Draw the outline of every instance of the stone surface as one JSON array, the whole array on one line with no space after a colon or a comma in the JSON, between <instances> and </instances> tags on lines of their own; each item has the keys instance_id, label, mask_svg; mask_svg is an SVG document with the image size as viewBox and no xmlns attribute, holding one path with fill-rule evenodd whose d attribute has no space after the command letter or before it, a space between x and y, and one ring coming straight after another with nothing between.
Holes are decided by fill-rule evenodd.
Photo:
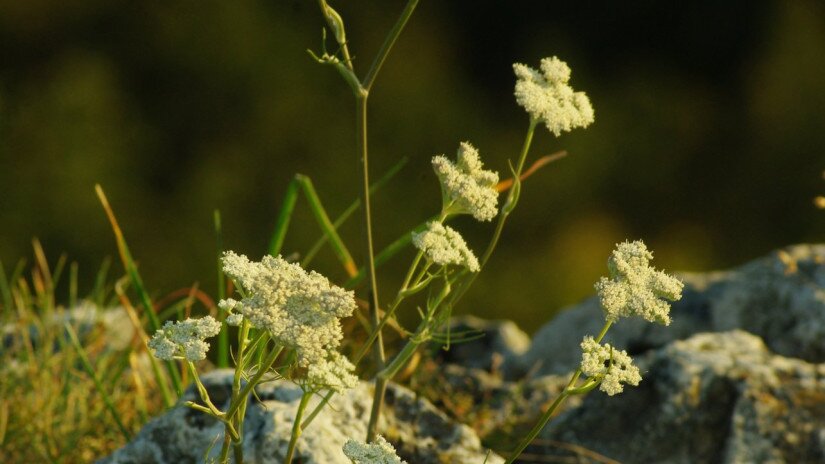
<instances>
[{"instance_id":1,"label":"stone surface","mask_svg":"<svg viewBox=\"0 0 825 464\"><path fill-rule=\"evenodd\" d=\"M825 362L825 245L796 245L774 252L731 271L680 275L686 284L683 299L673 304L673 323L667 327L635 319L622 319L611 328L605 340L635 355L702 332L716 332L741 329L762 337L770 349L776 353L813 362ZM581 362L578 347L583 335L596 335L605 321L597 297L592 297L580 304L564 311L535 334L531 347L523 356L511 359L503 371L512 373L511 378L516 378L532 369L537 375L569 372Z\"/></svg>"},{"instance_id":2,"label":"stone surface","mask_svg":"<svg viewBox=\"0 0 825 464\"><path fill-rule=\"evenodd\" d=\"M814 364L773 354L767 348L760 338L742 331L698 334L683 341L677 341L637 359L644 378L640 385L612 398L595 390L585 398L580 407L571 409L554 419L541 435L546 443L572 444L621 462L716 463L825 463L825 364ZM570 453L556 446L533 446L529 451L549 459L571 458Z\"/></svg>"},{"instance_id":3,"label":"stone surface","mask_svg":"<svg viewBox=\"0 0 825 464\"><path fill-rule=\"evenodd\" d=\"M444 463L483 462L486 454L475 432L467 426L453 422L429 403L419 399L406 388L391 384L386 396L386 406L378 429L396 448L402 458L411 463ZM99 462L109 464L171 464L204 462L218 454L224 427L208 416L180 405L148 423L131 443ZM364 381L359 387L343 395L336 396L299 439L296 461L305 464L350 464L341 449L348 438L365 438L372 399L372 386ZM251 401L248 408L244 431L244 462L252 464L281 463L287 450L293 419L301 393L298 387L285 381L262 386L257 393L262 402ZM221 408L231 392L232 370L217 370L203 376L203 381L214 403ZM195 400L195 392L191 388L184 394L184 400ZM493 453L487 463L502 463L502 459ZM214 442L211 452L204 460L204 455ZM310 409L318 402L316 397L310 404Z\"/></svg>"},{"instance_id":4,"label":"stone surface","mask_svg":"<svg viewBox=\"0 0 825 464\"><path fill-rule=\"evenodd\" d=\"M514 359L524 355L530 347L531 342L530 337L513 322L508 320L486 320L468 315L453 318L450 323L450 332L455 340L468 339L468 341L460 341L451 343L449 350L438 350L436 355L439 362L459 365L473 369L480 369L488 371L496 371L503 367L512 365Z\"/></svg>"}]
</instances>

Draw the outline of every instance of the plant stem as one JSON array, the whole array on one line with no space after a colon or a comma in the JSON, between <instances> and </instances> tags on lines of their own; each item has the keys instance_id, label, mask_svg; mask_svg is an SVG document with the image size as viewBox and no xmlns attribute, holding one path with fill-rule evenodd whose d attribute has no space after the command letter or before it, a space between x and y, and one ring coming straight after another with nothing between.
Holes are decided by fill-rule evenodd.
<instances>
[{"instance_id":1,"label":"plant stem","mask_svg":"<svg viewBox=\"0 0 825 464\"><path fill-rule=\"evenodd\" d=\"M495 230L492 238L480 260L480 268L479 272L471 274L453 294L450 305L454 306L474 282L477 276L487 263L496 247L508 217L517 204L520 194L520 178L532 141L535 129L537 125L538 121L531 118L528 128L513 176L513 185L499 215Z\"/></svg>"},{"instance_id":2,"label":"plant stem","mask_svg":"<svg viewBox=\"0 0 825 464\"><path fill-rule=\"evenodd\" d=\"M418 3L418 0L409 0L393 27L385 39L367 74L363 80L363 86L368 91L370 90L378 73L383 65L393 46L400 35L406 24L412 15Z\"/></svg>"},{"instance_id":3,"label":"plant stem","mask_svg":"<svg viewBox=\"0 0 825 464\"><path fill-rule=\"evenodd\" d=\"M544 413L528 434L523 438L508 459L505 464L511 464L537 436L550 420L554 412L557 408L567 397L579 393L574 391L574 386L580 377L582 373L581 369L577 369L572 376L566 387ZM596 342L600 343L613 322L607 321L596 338Z\"/></svg>"},{"instance_id":4,"label":"plant stem","mask_svg":"<svg viewBox=\"0 0 825 464\"><path fill-rule=\"evenodd\" d=\"M356 96L357 104L356 118L357 138L357 144L361 159L363 187L362 196L362 202L364 210L367 256L367 263L369 271L370 287L369 291L370 317L373 328L377 329L380 321L378 313L379 303L379 297L374 259L374 253L369 186L368 140L367 131L367 102L368 94L366 91ZM380 370L384 368L385 356L381 330L376 330L376 342L373 348L374 361Z\"/></svg>"},{"instance_id":5,"label":"plant stem","mask_svg":"<svg viewBox=\"0 0 825 464\"><path fill-rule=\"evenodd\" d=\"M287 453L284 462L286 464L290 464L292 461L297 441L302 432L301 421L302 416L307 406L309 400L312 395L312 392L305 391L302 396L298 407L294 421Z\"/></svg>"},{"instance_id":6,"label":"plant stem","mask_svg":"<svg viewBox=\"0 0 825 464\"><path fill-rule=\"evenodd\" d=\"M266 358L260 365L257 372L255 374L247 383L239 393L238 398L246 398L251 391L256 386L272 365L280 354L283 349L281 346L276 349L273 349ZM230 418L241 406L241 401L234 401L225 415Z\"/></svg>"}]
</instances>

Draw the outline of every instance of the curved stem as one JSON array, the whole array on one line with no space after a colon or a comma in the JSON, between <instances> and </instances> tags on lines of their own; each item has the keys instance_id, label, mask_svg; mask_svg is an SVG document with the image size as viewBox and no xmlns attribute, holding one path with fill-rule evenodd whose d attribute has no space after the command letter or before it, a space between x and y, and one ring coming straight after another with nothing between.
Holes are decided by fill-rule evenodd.
<instances>
[{"instance_id":1,"label":"curved stem","mask_svg":"<svg viewBox=\"0 0 825 464\"><path fill-rule=\"evenodd\" d=\"M453 294L451 301L451 305L455 305L474 282L477 276L487 263L496 247L508 217L517 204L520 193L520 176L525 164L532 140L538 121L531 118L529 125L518 160L513 179L513 185L499 215L494 233L480 261L480 268L479 272L471 274Z\"/></svg>"},{"instance_id":2,"label":"curved stem","mask_svg":"<svg viewBox=\"0 0 825 464\"><path fill-rule=\"evenodd\" d=\"M566 397L576 394L586 393L596 385L594 384L586 384L580 388L573 388L580 377L582 373L581 369L577 369L572 376L570 380L565 388L551 405L544 413L528 434L524 437L508 459L505 464L511 464L537 436L550 420L554 412ZM596 342L600 343L613 322L607 321L596 338Z\"/></svg>"}]
</instances>

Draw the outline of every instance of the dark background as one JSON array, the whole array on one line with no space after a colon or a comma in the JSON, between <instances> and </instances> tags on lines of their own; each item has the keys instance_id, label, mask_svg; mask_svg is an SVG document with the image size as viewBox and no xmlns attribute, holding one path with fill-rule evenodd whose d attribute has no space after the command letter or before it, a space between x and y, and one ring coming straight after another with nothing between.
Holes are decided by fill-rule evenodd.
<instances>
[{"instance_id":1,"label":"dark background","mask_svg":"<svg viewBox=\"0 0 825 464\"><path fill-rule=\"evenodd\" d=\"M439 190L428 160L437 153L452 155L462 139L474 142L488 166L506 173L506 160L517 156L528 118L513 100L512 62L536 65L543 56L559 55L573 68L572 86L589 94L596 110L596 124L555 139L543 128L535 139L532 158L564 148L572 155L529 179L496 255L458 311L514 319L531 332L556 311L590 293L615 242L642 237L656 253L656 265L669 270L699 271L731 267L790 243L819 240L825 232L825 219L810 200L825 190L822 174L825 143L825 7L820 1L694 1L687 6L676 2L488 2L423 0L378 79L370 100L371 170L376 178L403 156L410 159L405 169L374 201L376 238L379 248L439 209ZM322 16L311 0L207 2L80 0L64 2L0 0L0 259L7 270L29 253L31 237L39 236L53 262L62 251L79 262L86 290L104 256L116 254L114 239L92 188L98 181L106 189L150 289L158 296L196 281L209 292L214 288L215 248L211 211L222 210L226 246L258 258L264 252L286 184L297 171L311 176L332 217L359 195L358 163L354 151L354 100L334 70L312 62L305 49L320 50ZM357 70L362 76L404 3L400 1L333 2L346 21ZM284 251L305 251L318 235L314 221L301 201ZM492 227L463 218L454 223L480 253ZM345 275L327 249L313 267L339 280ZM360 219L342 228L344 238L361 258ZM382 277L384 301L399 281ZM409 253L386 270L397 277Z\"/></svg>"}]
</instances>

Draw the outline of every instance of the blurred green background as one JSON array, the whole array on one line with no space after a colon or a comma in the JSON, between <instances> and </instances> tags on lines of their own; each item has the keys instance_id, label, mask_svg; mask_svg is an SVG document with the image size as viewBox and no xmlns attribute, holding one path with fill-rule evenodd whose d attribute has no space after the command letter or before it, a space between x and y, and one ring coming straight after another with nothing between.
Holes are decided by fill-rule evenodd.
<instances>
[{"instance_id":1,"label":"blurred green background","mask_svg":"<svg viewBox=\"0 0 825 464\"><path fill-rule=\"evenodd\" d=\"M539 172L528 181L496 255L458 311L489 317L510 317L531 332L561 308L589 295L615 242L642 237L656 253L656 265L669 270L698 271L731 267L789 243L820 240L825 234L825 214L812 208L812 197L825 192L825 5L818 0L695 1L688 7L667 2L488 2L423 0L379 78L371 98L370 127L373 176L377 177L402 157L410 158L405 170L375 200L376 241L383 246L439 208L439 190L428 160L436 153L454 154L460 140L473 141L489 167L506 172L507 159L517 156L528 118L513 100L512 62L535 64L544 56L558 55L573 67L573 87L588 92L596 110L596 124L555 139L543 129L534 141L533 158L565 148L571 156ZM89 283L103 257L117 255L113 236L92 188L98 181L106 190L150 289L159 296L197 281L207 291L214 289L215 249L211 211L222 210L226 246L254 257L263 255L286 184L296 171L311 176L332 217L358 196L359 168L354 152L354 100L334 70L313 63L305 49L320 49L322 17L311 0L171 2L106 0L32 1L0 0L0 259L7 269L29 253L31 237L38 236L53 260L63 251L81 264L82 282ZM344 17L357 68L362 76L404 2L365 0L332 3ZM301 202L287 238L286 251L305 251L319 234L313 219ZM479 252L492 228L463 218L455 223ZM362 239L359 220L348 223L342 234L360 259ZM345 275L327 249L314 268L339 280ZM384 276L382 299L387 300L399 279ZM397 276L409 253L388 266L385 276Z\"/></svg>"}]
</instances>

